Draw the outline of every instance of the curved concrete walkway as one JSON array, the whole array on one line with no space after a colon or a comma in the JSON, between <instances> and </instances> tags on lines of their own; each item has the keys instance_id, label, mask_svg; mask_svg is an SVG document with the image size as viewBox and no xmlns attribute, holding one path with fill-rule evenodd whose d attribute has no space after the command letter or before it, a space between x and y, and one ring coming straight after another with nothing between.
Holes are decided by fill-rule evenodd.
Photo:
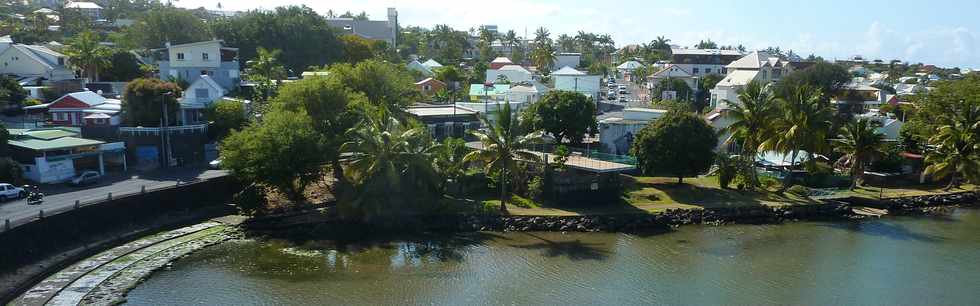
<instances>
[{"instance_id":1,"label":"curved concrete walkway","mask_svg":"<svg viewBox=\"0 0 980 306\"><path fill-rule=\"evenodd\" d=\"M11 303L11 305L47 305L112 304L143 277L173 260L183 255L204 247L227 239L230 227L221 222L210 221L142 238L108 250L72 265L38 283Z\"/></svg>"}]
</instances>

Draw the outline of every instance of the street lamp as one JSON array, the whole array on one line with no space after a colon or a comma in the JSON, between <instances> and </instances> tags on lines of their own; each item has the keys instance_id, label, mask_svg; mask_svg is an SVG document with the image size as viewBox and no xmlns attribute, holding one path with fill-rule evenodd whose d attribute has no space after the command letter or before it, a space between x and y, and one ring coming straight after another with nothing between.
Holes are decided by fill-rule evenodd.
<instances>
[{"instance_id":1,"label":"street lamp","mask_svg":"<svg viewBox=\"0 0 980 306\"><path fill-rule=\"evenodd\" d=\"M170 163L169 144L169 137L167 132L168 130L169 122L167 104L166 98L174 95L173 91L168 91L161 94L161 101L162 115L160 124L161 148L161 154L163 159L163 163L164 167L168 167Z\"/></svg>"}]
</instances>

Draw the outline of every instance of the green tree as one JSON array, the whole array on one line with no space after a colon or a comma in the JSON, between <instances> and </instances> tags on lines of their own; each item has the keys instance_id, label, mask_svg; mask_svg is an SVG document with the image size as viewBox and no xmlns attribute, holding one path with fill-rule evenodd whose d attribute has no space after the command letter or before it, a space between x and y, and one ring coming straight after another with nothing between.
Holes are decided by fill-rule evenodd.
<instances>
[{"instance_id":1,"label":"green tree","mask_svg":"<svg viewBox=\"0 0 980 306\"><path fill-rule=\"evenodd\" d=\"M659 99L663 97L663 91L676 91L676 101L686 101L692 95L693 91L690 87L684 80L675 78L662 79L658 84L656 84L652 93L653 95L652 99Z\"/></svg>"},{"instance_id":2,"label":"green tree","mask_svg":"<svg viewBox=\"0 0 980 306\"><path fill-rule=\"evenodd\" d=\"M248 79L256 83L262 95L261 99L264 101L270 98L278 86L278 82L286 77L286 71L283 65L280 64L279 59L282 51L277 49L272 50L268 50L259 46L257 52L257 57L253 60L247 62L247 67L246 71Z\"/></svg>"},{"instance_id":3,"label":"green tree","mask_svg":"<svg viewBox=\"0 0 980 306\"><path fill-rule=\"evenodd\" d=\"M356 63L375 57L375 51L373 48L373 42L352 34L339 36L340 42L342 43L344 52L344 60L349 63Z\"/></svg>"},{"instance_id":4,"label":"green tree","mask_svg":"<svg viewBox=\"0 0 980 306\"><path fill-rule=\"evenodd\" d=\"M373 60L366 60L355 65L347 64L340 64L330 67L331 76L336 78L355 92L363 94L371 104L377 107L381 107L392 114L399 115L403 113L402 109L416 102L420 94L407 70L394 64Z\"/></svg>"},{"instance_id":5,"label":"green tree","mask_svg":"<svg viewBox=\"0 0 980 306\"><path fill-rule=\"evenodd\" d=\"M835 150L843 154L840 162L849 166L849 171L852 181L850 189L855 189L860 183L867 165L880 156L884 155L884 136L877 132L877 128L868 120L862 118L861 120L853 121L844 127L838 138L833 140L835 146Z\"/></svg>"},{"instance_id":6,"label":"green tree","mask_svg":"<svg viewBox=\"0 0 980 306\"><path fill-rule=\"evenodd\" d=\"M104 80L108 81L125 82L145 75L136 56L132 53L127 51L116 49L118 50L113 50L110 60L111 64L109 66L100 77Z\"/></svg>"},{"instance_id":7,"label":"green tree","mask_svg":"<svg viewBox=\"0 0 980 306\"><path fill-rule=\"evenodd\" d=\"M187 10L170 7L161 7L150 11L145 15L138 19L133 26L126 28L125 32L128 40L143 49L163 48L166 43L177 44L182 44L208 40L212 38L207 25L200 19Z\"/></svg>"},{"instance_id":8,"label":"green tree","mask_svg":"<svg viewBox=\"0 0 980 306\"><path fill-rule=\"evenodd\" d=\"M84 75L91 78L94 81L99 81L99 72L111 66L112 49L102 45L97 34L91 31L87 31L81 33L69 41L68 45L64 49L64 53L69 59L69 63L73 66L83 71Z\"/></svg>"},{"instance_id":9,"label":"green tree","mask_svg":"<svg viewBox=\"0 0 980 306\"><path fill-rule=\"evenodd\" d=\"M5 108L9 105L19 105L30 95L17 81L17 80L5 75L0 75L0 108Z\"/></svg>"},{"instance_id":10,"label":"green tree","mask_svg":"<svg viewBox=\"0 0 980 306\"><path fill-rule=\"evenodd\" d=\"M168 125L173 124L177 119L177 112L179 109L178 97L180 97L182 91L177 84L155 79L140 78L132 81L127 84L124 90L122 108L125 120L130 126L159 126L163 119L162 113L164 106L160 103L166 103L167 114L168 118Z\"/></svg>"},{"instance_id":11,"label":"green tree","mask_svg":"<svg viewBox=\"0 0 980 306\"><path fill-rule=\"evenodd\" d=\"M433 202L438 196L441 180L433 165L434 156L439 148L433 143L424 126L406 124L382 111L371 111L364 121L348 131L347 135L350 140L341 146L341 151L350 155L346 173L349 180L353 185L356 196L342 203L349 207L343 211L363 214L368 217Z\"/></svg>"},{"instance_id":12,"label":"green tree","mask_svg":"<svg viewBox=\"0 0 980 306\"><path fill-rule=\"evenodd\" d=\"M531 62L544 74L548 74L553 68L556 58L556 49L551 43L536 43L531 53Z\"/></svg>"},{"instance_id":13,"label":"green tree","mask_svg":"<svg viewBox=\"0 0 980 306\"><path fill-rule=\"evenodd\" d=\"M740 152L742 171L749 171L747 176L749 185L754 188L759 186L758 178L752 166L756 158L759 145L765 141L769 126L774 118L776 107L776 100L769 85L764 85L759 82L751 81L738 95L740 103L734 103L728 102L730 109L727 114L732 123L726 128L730 135L725 143L737 143L742 147Z\"/></svg>"},{"instance_id":14,"label":"green tree","mask_svg":"<svg viewBox=\"0 0 980 306\"><path fill-rule=\"evenodd\" d=\"M974 105L961 113L955 115L954 122L938 127L935 135L929 138L929 144L935 146L934 150L927 153L925 161L928 165L924 172L928 175L932 175L939 179L950 177L950 182L945 190L949 190L960 185L960 178L975 182L980 182L980 105Z\"/></svg>"},{"instance_id":15,"label":"green tree","mask_svg":"<svg viewBox=\"0 0 980 306\"><path fill-rule=\"evenodd\" d=\"M210 25L215 37L225 40L228 45L239 48L239 56L242 63L257 58L258 46L271 50L287 50L289 56L283 58L282 62L287 69L298 73L312 66L322 66L333 63L343 58L343 47L336 35L335 30L329 27L323 17L307 6L284 6L269 10L259 10L249 11L233 18L225 18L213 21Z\"/></svg>"},{"instance_id":16,"label":"green tree","mask_svg":"<svg viewBox=\"0 0 980 306\"><path fill-rule=\"evenodd\" d=\"M531 130L543 130L554 137L556 141L560 143L566 139L573 145L579 145L586 134L593 135L598 132L598 123L596 119L596 110L594 102L589 98L578 92L566 91L550 91L542 97L540 101L524 109L521 122L529 126Z\"/></svg>"},{"instance_id":17,"label":"green tree","mask_svg":"<svg viewBox=\"0 0 980 306\"><path fill-rule=\"evenodd\" d=\"M470 150L466 147L466 143L463 139L450 137L443 140L440 146L435 153L435 165L437 170L442 177L447 179L456 181L465 174L467 163L463 160Z\"/></svg>"},{"instance_id":18,"label":"green tree","mask_svg":"<svg viewBox=\"0 0 980 306\"><path fill-rule=\"evenodd\" d=\"M851 81L851 75L844 67L830 63L824 62L818 62L807 68L789 74L783 77L774 89L776 96L786 99L794 95L796 89L802 86L809 86L821 91L824 95L824 99L828 99L839 92L847 83Z\"/></svg>"},{"instance_id":19,"label":"green tree","mask_svg":"<svg viewBox=\"0 0 980 306\"><path fill-rule=\"evenodd\" d=\"M469 130L470 134L478 138L483 146L481 150L471 152L464 157L466 162L478 161L483 162L485 171L487 175L497 174L500 191L500 213L506 213L507 189L506 190L508 174L516 170L518 160L529 162L540 162L541 158L535 154L525 151L525 147L541 141L543 131L537 131L525 134L520 127L517 118L513 118L509 103L503 105L502 109L496 113L496 121L491 122L484 117L480 120L489 128L485 131Z\"/></svg>"},{"instance_id":20,"label":"green tree","mask_svg":"<svg viewBox=\"0 0 980 306\"><path fill-rule=\"evenodd\" d=\"M640 169L647 175L665 174L678 178L678 183L683 183L683 178L696 176L707 171L715 160L714 150L718 141L714 129L700 117L692 113L677 111L670 111L663 117L651 123L639 131L630 151L637 159Z\"/></svg>"},{"instance_id":21,"label":"green tree","mask_svg":"<svg viewBox=\"0 0 980 306\"><path fill-rule=\"evenodd\" d=\"M264 114L262 120L239 131L233 131L221 144L222 167L231 171L235 175L247 181L261 183L275 188L282 192L291 200L297 203L303 200L303 192L308 184L318 177L324 161L320 149L320 135L314 130L311 118L304 112L274 108L273 110Z\"/></svg>"},{"instance_id":22,"label":"green tree","mask_svg":"<svg viewBox=\"0 0 980 306\"><path fill-rule=\"evenodd\" d=\"M770 150L790 154L791 160L791 168L795 167L797 158L800 151L806 151L808 156L807 161L813 163L813 155L826 150L828 145L827 138L831 131L833 114L832 109L819 89L806 85L797 88L789 99L780 100L780 110L770 125L772 133L768 134L766 140L760 144L760 150ZM783 190L789 187L792 175L787 175Z\"/></svg>"},{"instance_id":23,"label":"green tree","mask_svg":"<svg viewBox=\"0 0 980 306\"><path fill-rule=\"evenodd\" d=\"M706 40L701 40L696 46L695 44L695 49L718 49L718 44L709 39Z\"/></svg>"},{"instance_id":24,"label":"green tree","mask_svg":"<svg viewBox=\"0 0 980 306\"><path fill-rule=\"evenodd\" d=\"M205 117L212 123L208 129L211 139L220 140L227 136L231 131L241 129L247 122L244 105L242 102L222 99L210 105L205 111Z\"/></svg>"},{"instance_id":25,"label":"green tree","mask_svg":"<svg viewBox=\"0 0 980 306\"><path fill-rule=\"evenodd\" d=\"M700 79L697 85L698 90L694 104L694 108L699 112L705 109L710 103L710 92L725 76L718 74L708 74Z\"/></svg>"}]
</instances>

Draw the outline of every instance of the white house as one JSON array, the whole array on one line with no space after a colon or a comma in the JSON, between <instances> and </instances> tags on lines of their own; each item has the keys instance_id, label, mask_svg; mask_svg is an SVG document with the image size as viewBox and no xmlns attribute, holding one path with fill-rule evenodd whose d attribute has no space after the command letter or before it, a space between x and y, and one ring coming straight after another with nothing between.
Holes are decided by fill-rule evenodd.
<instances>
[{"instance_id":1,"label":"white house","mask_svg":"<svg viewBox=\"0 0 980 306\"><path fill-rule=\"evenodd\" d=\"M33 77L46 79L50 81L57 81L69 79L74 79L74 73L67 65L67 57L64 55L43 46L18 44L10 44L6 49L0 52L0 74L13 75L22 78L28 78Z\"/></svg>"},{"instance_id":2,"label":"white house","mask_svg":"<svg viewBox=\"0 0 980 306\"><path fill-rule=\"evenodd\" d=\"M180 120L184 125L198 123L202 120L202 111L224 96L228 91L218 84L210 77L206 75L202 75L198 80L193 83L184 91L184 95L180 101Z\"/></svg>"},{"instance_id":3,"label":"white house","mask_svg":"<svg viewBox=\"0 0 980 306\"><path fill-rule=\"evenodd\" d=\"M636 61L632 60L624 62L617 66L617 70L619 74L624 76L627 75L631 74L637 69L644 67L642 64Z\"/></svg>"},{"instance_id":4,"label":"white house","mask_svg":"<svg viewBox=\"0 0 980 306\"><path fill-rule=\"evenodd\" d=\"M673 48L671 58L671 63L697 77L712 74L719 74L723 75L729 73L725 66L744 56L741 52L733 50L707 49L689 49Z\"/></svg>"},{"instance_id":5,"label":"white house","mask_svg":"<svg viewBox=\"0 0 980 306\"><path fill-rule=\"evenodd\" d=\"M647 89L653 89L665 79L678 79L682 80L691 88L696 88L696 81L693 75L676 65L670 64L666 64L663 69L647 77Z\"/></svg>"},{"instance_id":6,"label":"white house","mask_svg":"<svg viewBox=\"0 0 980 306\"><path fill-rule=\"evenodd\" d=\"M443 65L433 59L430 59L425 62L421 64L433 71L439 68L443 67Z\"/></svg>"},{"instance_id":7,"label":"white house","mask_svg":"<svg viewBox=\"0 0 980 306\"><path fill-rule=\"evenodd\" d=\"M102 19L102 12L103 8L99 5L95 3L91 2L76 2L72 1L74 2L69 2L64 5L64 9L73 9L78 11L82 14L88 17L93 20Z\"/></svg>"},{"instance_id":8,"label":"white house","mask_svg":"<svg viewBox=\"0 0 980 306\"><path fill-rule=\"evenodd\" d=\"M189 83L194 83L201 75L208 75L217 83L229 90L238 86L240 82L240 70L238 58L238 48L224 47L224 42L220 40L211 40L186 44L174 45L167 44L166 48L154 50L159 59L159 65L160 77L164 79L171 78L183 79Z\"/></svg>"},{"instance_id":9,"label":"white house","mask_svg":"<svg viewBox=\"0 0 980 306\"><path fill-rule=\"evenodd\" d=\"M422 74L423 76L430 77L434 75L433 71L427 66L423 64L416 60L414 60L406 64L406 68L411 71L416 71Z\"/></svg>"},{"instance_id":10,"label":"white house","mask_svg":"<svg viewBox=\"0 0 980 306\"><path fill-rule=\"evenodd\" d=\"M508 82L513 83L530 82L532 79L532 73L523 67L518 65L505 65L498 69L488 69L486 72L486 83L495 83L501 80L505 80Z\"/></svg>"},{"instance_id":11,"label":"white house","mask_svg":"<svg viewBox=\"0 0 980 306\"><path fill-rule=\"evenodd\" d=\"M554 81L555 89L557 90L576 91L594 99L598 99L600 90L601 76L597 75L589 75L584 72L566 66L550 74Z\"/></svg>"},{"instance_id":12,"label":"white house","mask_svg":"<svg viewBox=\"0 0 980 306\"><path fill-rule=\"evenodd\" d=\"M536 102L545 94L549 91L549 88L536 81L531 81L533 82L516 84L509 89L506 94L507 101L526 103L524 104L531 104Z\"/></svg>"},{"instance_id":13,"label":"white house","mask_svg":"<svg viewBox=\"0 0 980 306\"><path fill-rule=\"evenodd\" d=\"M663 116L668 112L666 110L639 108L626 108L620 113L610 113L599 119L599 140L602 145L602 151L613 154L624 155L628 154L633 140L638 131L653 121Z\"/></svg>"},{"instance_id":14,"label":"white house","mask_svg":"<svg viewBox=\"0 0 980 306\"><path fill-rule=\"evenodd\" d=\"M728 73L723 79L716 84L715 88L711 90L711 107L718 107L726 100L733 103L738 103L738 92L752 81L756 81L764 83L770 83L778 81L784 76L795 70L794 66L790 62L764 52L756 51L745 56L725 66Z\"/></svg>"}]
</instances>

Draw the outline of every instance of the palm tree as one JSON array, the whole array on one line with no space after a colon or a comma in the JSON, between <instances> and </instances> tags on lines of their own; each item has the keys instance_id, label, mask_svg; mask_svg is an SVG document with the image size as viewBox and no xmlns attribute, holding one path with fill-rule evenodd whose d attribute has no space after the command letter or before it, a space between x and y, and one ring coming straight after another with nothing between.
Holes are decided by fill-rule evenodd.
<instances>
[{"instance_id":1,"label":"palm tree","mask_svg":"<svg viewBox=\"0 0 980 306\"><path fill-rule=\"evenodd\" d=\"M543 131L537 131L522 135L518 120L513 116L508 102L498 109L495 122L491 122L484 117L480 120L489 128L485 131L470 130L470 134L480 139L483 149L468 153L464 158L464 162L480 161L485 164L485 172L489 175L493 173L498 173L498 183L500 187L500 213L506 213L507 190L506 189L508 173L513 171L518 160L533 162L540 162L541 158L537 155L524 150L526 146L539 142L543 135Z\"/></svg>"},{"instance_id":2,"label":"palm tree","mask_svg":"<svg viewBox=\"0 0 980 306\"><path fill-rule=\"evenodd\" d=\"M930 144L936 146L935 150L927 154L925 162L929 165L925 170L925 174L934 176L939 179L951 177L946 190L959 186L959 174L969 180L980 181L980 132L980 106L974 106L959 114L952 124L944 125L938 128L937 133L928 140Z\"/></svg>"},{"instance_id":3,"label":"palm tree","mask_svg":"<svg viewBox=\"0 0 980 306\"><path fill-rule=\"evenodd\" d=\"M812 155L819 151L824 151L828 145L826 140L832 126L831 121L833 115L831 107L826 103L820 90L806 85L797 88L788 99L780 99L781 113L777 115L770 125L770 132L766 136L766 140L760 143L759 150L770 150L790 154L791 160L790 169L795 168L798 155L801 151L806 151L809 162L813 160ZM787 174L782 191L789 187L791 176Z\"/></svg>"},{"instance_id":4,"label":"palm tree","mask_svg":"<svg viewBox=\"0 0 980 306\"><path fill-rule=\"evenodd\" d=\"M358 125L347 132L348 141L341 146L341 152L349 154L348 165L345 172L356 191L351 203L353 207L370 212L380 212L377 203L403 202L417 200L417 196L433 195L440 184L438 175L433 167L433 157L439 146L433 143L424 126L414 126L408 125L380 110L368 111L367 118Z\"/></svg>"},{"instance_id":5,"label":"palm tree","mask_svg":"<svg viewBox=\"0 0 980 306\"><path fill-rule=\"evenodd\" d=\"M507 46L508 46L508 50L510 50L510 56L513 57L514 50L514 46L518 44L518 38L516 32L513 30L508 30L502 39L503 39L503 43Z\"/></svg>"},{"instance_id":6,"label":"palm tree","mask_svg":"<svg viewBox=\"0 0 980 306\"><path fill-rule=\"evenodd\" d=\"M549 43L544 43L540 44L536 44L534 49L531 53L531 59L534 64L542 74L548 74L552 69L556 59L555 47Z\"/></svg>"},{"instance_id":7,"label":"palm tree","mask_svg":"<svg viewBox=\"0 0 980 306\"><path fill-rule=\"evenodd\" d=\"M111 62L112 50L105 46L101 45L97 34L91 31L87 31L81 33L69 42L68 46L65 47L64 52L68 57L71 65L83 71L84 75L92 78L93 81L98 81L99 77L99 71L107 68L111 66Z\"/></svg>"},{"instance_id":8,"label":"palm tree","mask_svg":"<svg viewBox=\"0 0 980 306\"><path fill-rule=\"evenodd\" d=\"M844 154L841 158L842 164L850 165L849 170L852 181L850 188L852 190L857 187L864 173L865 164L884 154L884 136L877 131L877 128L868 120L862 119L848 123L844 128L838 138L833 140L837 151Z\"/></svg>"},{"instance_id":9,"label":"palm tree","mask_svg":"<svg viewBox=\"0 0 980 306\"><path fill-rule=\"evenodd\" d=\"M774 116L776 99L772 92L770 85L764 85L760 82L752 81L738 95L740 103L725 102L729 105L728 117L733 121L726 129L731 134L725 143L739 143L741 147L741 157L743 170L750 170L758 151L759 146L765 139L765 134ZM758 186L758 179L755 171L750 171L750 186Z\"/></svg>"},{"instance_id":10,"label":"palm tree","mask_svg":"<svg viewBox=\"0 0 980 306\"><path fill-rule=\"evenodd\" d=\"M247 72L250 79L258 83L264 95L264 100L271 96L271 91L275 81L281 80L286 77L286 72L284 66L279 62L278 58L282 53L280 49L269 50L258 46L256 58L247 62Z\"/></svg>"}]
</instances>

